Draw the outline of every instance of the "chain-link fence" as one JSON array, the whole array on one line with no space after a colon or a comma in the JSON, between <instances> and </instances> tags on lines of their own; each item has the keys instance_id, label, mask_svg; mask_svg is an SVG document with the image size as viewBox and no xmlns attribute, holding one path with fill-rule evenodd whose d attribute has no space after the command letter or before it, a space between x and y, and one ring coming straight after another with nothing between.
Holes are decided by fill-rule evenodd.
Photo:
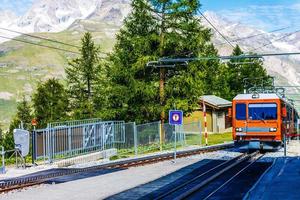
<instances>
[{"instance_id":1,"label":"chain-link fence","mask_svg":"<svg viewBox=\"0 0 300 200\"><path fill-rule=\"evenodd\" d=\"M153 122L145 124L141 124L137 125L134 123L125 123L125 136L123 141L117 142L116 141L115 146L118 150L118 157L124 157L141 155L156 152L163 151L167 151L174 150L175 146L175 133L176 135L176 148L180 149L184 148L199 147L202 143L201 125L200 121L188 123L176 127L166 123L162 125L160 122Z\"/></svg>"}]
</instances>

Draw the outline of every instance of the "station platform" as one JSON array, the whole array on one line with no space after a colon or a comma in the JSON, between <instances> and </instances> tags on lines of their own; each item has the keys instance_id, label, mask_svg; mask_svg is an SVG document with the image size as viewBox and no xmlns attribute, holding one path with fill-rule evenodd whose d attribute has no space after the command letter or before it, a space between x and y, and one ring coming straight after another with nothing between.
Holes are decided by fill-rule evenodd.
<instances>
[{"instance_id":1,"label":"station platform","mask_svg":"<svg viewBox=\"0 0 300 200\"><path fill-rule=\"evenodd\" d=\"M257 200L258 199L266 200L273 199L271 200L294 199L300 199L300 193L299 189L300 179L300 141L291 141L288 146L287 151L287 157L281 156L282 157L277 157L272 166L264 174L259 180L252 188L244 198L245 199L253 199Z\"/></svg>"}]
</instances>

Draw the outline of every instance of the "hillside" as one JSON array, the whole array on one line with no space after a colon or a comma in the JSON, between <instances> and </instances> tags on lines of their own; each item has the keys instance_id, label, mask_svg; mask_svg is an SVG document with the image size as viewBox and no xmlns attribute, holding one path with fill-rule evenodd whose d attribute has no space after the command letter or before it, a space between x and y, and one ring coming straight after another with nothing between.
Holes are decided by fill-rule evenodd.
<instances>
[{"instance_id":1,"label":"hillside","mask_svg":"<svg viewBox=\"0 0 300 200\"><path fill-rule=\"evenodd\" d=\"M69 60L77 56L76 54L43 47L36 46L29 44L21 43L17 41L8 41L0 45L0 53L1 51L0 62L0 120L5 126L9 123L11 115L15 112L16 102L18 100L24 95L30 98L30 96L37 83L40 81L46 80L52 77L60 78L64 77L64 69L68 64L68 60ZM85 31L92 31L92 33L95 43L100 46L101 50L105 52L109 52L113 46L115 32L120 28L114 25L87 20L78 20L72 24L68 30L58 33L35 33L35 35L45 37L80 46L80 40ZM28 37L20 36L17 39L25 40L37 43L43 45L53 46L69 50L79 52L76 48L37 39L28 39Z\"/></svg>"},{"instance_id":2,"label":"hillside","mask_svg":"<svg viewBox=\"0 0 300 200\"><path fill-rule=\"evenodd\" d=\"M99 45L101 50L108 53L113 47L115 34L119 29L122 23L123 18L130 12L130 0L117 0L113 3L109 0L37 0L23 16L17 16L10 11L0 12L0 27L25 33L33 33L33 35L49 38L73 45L80 46L81 38L86 31L92 32L93 38L96 44ZM76 54L14 41L0 38L0 119L0 123L6 127L10 121L11 117L16 112L16 102L24 95L29 98L38 82L48 79L52 77L60 78L64 78L64 69L68 64L68 60L77 56ZM24 40L42 45L50 46L78 52L77 48L72 47L43 40L24 36L1 29L0 36L15 37L19 40Z\"/></svg>"}]
</instances>

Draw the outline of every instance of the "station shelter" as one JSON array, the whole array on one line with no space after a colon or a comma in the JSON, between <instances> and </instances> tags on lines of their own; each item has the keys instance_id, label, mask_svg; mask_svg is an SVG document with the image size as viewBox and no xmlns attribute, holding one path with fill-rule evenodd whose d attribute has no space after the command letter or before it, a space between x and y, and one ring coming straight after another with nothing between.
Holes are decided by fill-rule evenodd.
<instances>
[{"instance_id":1,"label":"station shelter","mask_svg":"<svg viewBox=\"0 0 300 200\"><path fill-rule=\"evenodd\" d=\"M210 133L219 133L230 132L232 126L231 119L228 115L228 111L232 106L232 102L229 101L214 95L205 95L200 97L198 105L198 108L194 109L196 110L187 116L185 117L184 118L184 123L189 123L201 120L202 133L204 130L204 124L203 105L203 101L204 101L206 108L207 126L209 134Z\"/></svg>"}]
</instances>

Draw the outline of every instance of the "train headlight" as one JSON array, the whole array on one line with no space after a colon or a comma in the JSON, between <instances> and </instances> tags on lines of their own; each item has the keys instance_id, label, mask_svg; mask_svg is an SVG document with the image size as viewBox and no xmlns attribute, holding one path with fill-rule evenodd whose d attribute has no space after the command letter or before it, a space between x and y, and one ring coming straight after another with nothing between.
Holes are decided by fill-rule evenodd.
<instances>
[{"instance_id":1,"label":"train headlight","mask_svg":"<svg viewBox=\"0 0 300 200\"><path fill-rule=\"evenodd\" d=\"M244 130L241 128L236 128L236 130L235 128L236 132L242 132Z\"/></svg>"},{"instance_id":2,"label":"train headlight","mask_svg":"<svg viewBox=\"0 0 300 200\"><path fill-rule=\"evenodd\" d=\"M272 132L276 132L277 130L277 128L270 128L269 131Z\"/></svg>"}]
</instances>

